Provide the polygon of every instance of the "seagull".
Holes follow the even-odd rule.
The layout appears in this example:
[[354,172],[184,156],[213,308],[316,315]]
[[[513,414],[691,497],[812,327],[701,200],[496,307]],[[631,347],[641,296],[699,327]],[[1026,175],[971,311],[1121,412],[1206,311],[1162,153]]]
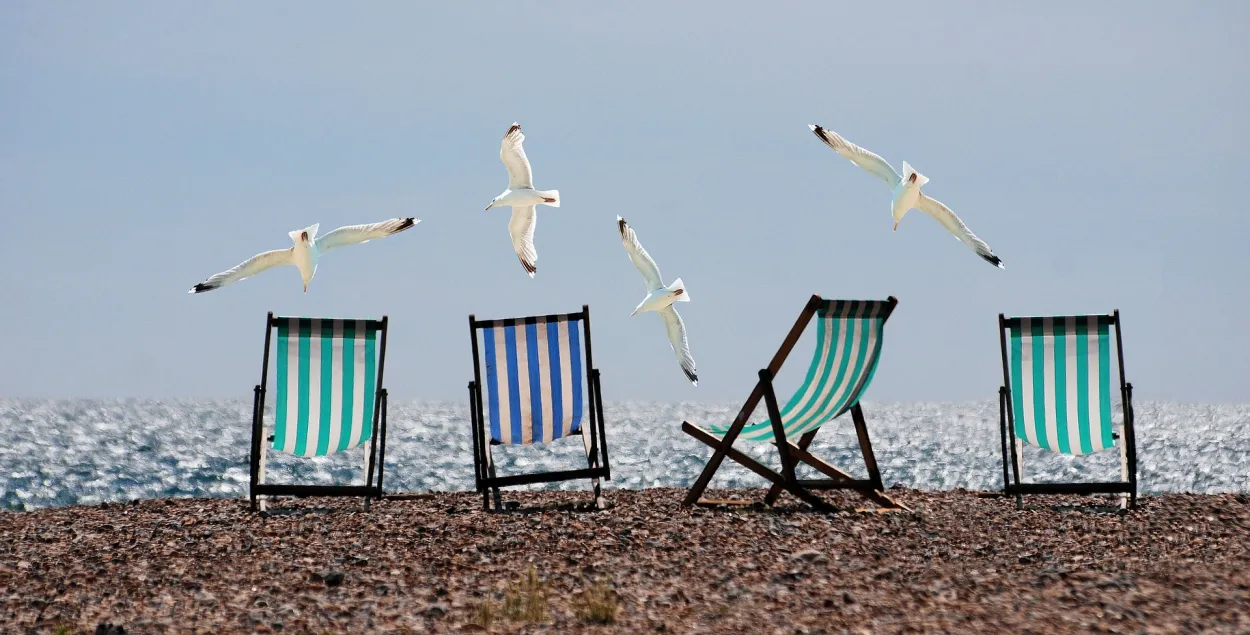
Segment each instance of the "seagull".
[[678,278],[670,285],[664,286],[657,264],[641,245],[634,231],[621,216],[617,216],[617,223],[622,241],[629,258],[642,275],[648,291],[647,295],[631,314],[631,317],[645,311],[656,311],[665,323],[669,341],[683,372],[692,383],[697,386],[696,365],[688,344],[684,323],[674,307],[674,302],[686,302],[690,301],[682,280]]
[[202,293],[242,280],[274,267],[282,265],[294,265],[299,269],[305,292],[315,273],[320,256],[330,249],[365,242],[399,233],[419,223],[419,219],[410,217],[392,219],[376,223],[340,227],[318,238],[317,234],[319,223],[303,229],[289,232],[289,236],[296,243],[292,247],[264,252],[252,257],[231,269],[216,274],[191,288],[188,293]]
[[904,214],[914,207],[931,216],[963,243],[988,262],[1000,268],[1005,269],[1001,259],[994,255],[989,245],[975,235],[946,205],[921,193],[921,187],[930,180],[915,170],[907,162],[903,161],[903,175],[899,175],[892,166],[879,156],[844,139],[834,132],[817,125],[809,125],[810,129],[828,146],[853,163],[882,179],[893,189],[892,210],[895,231]]
[[537,256],[534,240],[536,221],[535,207],[539,204],[560,208],[559,190],[534,190],[531,166],[523,148],[524,135],[519,124],[514,121],[501,142],[500,158],[509,173],[509,187],[486,206],[486,210],[499,206],[512,206],[512,214],[509,223],[509,231],[515,250],[522,265],[531,278],[535,276]]

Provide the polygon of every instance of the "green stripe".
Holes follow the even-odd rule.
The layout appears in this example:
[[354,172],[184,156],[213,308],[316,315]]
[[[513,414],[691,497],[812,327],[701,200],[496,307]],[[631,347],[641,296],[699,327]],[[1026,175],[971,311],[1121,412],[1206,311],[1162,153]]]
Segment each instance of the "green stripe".
[[342,381],[342,406],[338,450],[345,450],[349,446],[353,418],[354,394],[353,388],[355,383],[354,370],[356,327],[356,320],[344,320],[343,326]]
[[1104,449],[1114,446],[1114,440],[1112,436],[1111,407],[1110,376],[1110,356],[1109,335],[1107,325],[1100,324],[1098,328],[1099,382],[1099,391],[1100,425]]
[[361,423],[362,427],[361,441],[369,439],[372,433],[373,416],[376,399],[376,380],[375,345],[376,329],[366,326],[365,341],[365,389],[364,418]]
[[275,403],[275,427],[272,447],[281,451],[285,446],[288,394],[288,370],[287,366],[288,356],[288,343],[289,329],[285,320],[279,323],[277,331],[278,335],[276,347],[276,379],[277,387]]
[[[803,411],[809,408],[814,397],[801,402],[808,387],[814,381],[818,383],[812,388],[814,395],[818,395],[820,389],[828,379],[828,368],[834,355],[832,347],[822,367],[821,360],[821,353],[827,338],[835,342],[838,330],[838,320],[821,318],[818,322],[816,349],[804,384],[791,398],[781,413],[783,426],[787,420],[793,421]],[[745,426],[740,434],[752,437],[767,438],[771,436],[771,419],[766,419],[760,422]]]
[[333,386],[333,369],[334,327],[333,320],[323,318],[320,331],[321,347],[319,422],[316,456],[323,456],[327,454],[330,434],[330,428],[332,415],[331,406],[332,397],[337,387]]
[[[833,371],[833,363],[836,358],[837,336],[845,329],[849,335],[851,331],[846,323],[848,318],[838,317],[831,320],[833,328],[831,334],[832,339],[830,354],[825,363],[822,374],[822,380],[817,388],[798,413],[791,419],[787,428],[787,436],[793,430],[806,426],[811,423],[812,419],[820,415],[824,406],[832,397],[833,390],[837,387],[837,377],[841,370],[836,375]],[[845,305],[840,301],[835,303],[835,308],[840,312],[833,315],[841,316],[841,312]],[[846,337],[844,347],[849,346],[850,337]],[[844,355],[841,364],[846,362]],[[826,392],[830,394],[822,397]]]
[[878,331],[877,338],[871,356],[872,362],[866,374],[855,391],[854,401],[849,402],[843,406],[853,406],[859,401],[859,397],[865,392],[875,375],[875,371],[878,366],[879,357],[883,342],[883,334],[884,320],[878,318],[876,319]]
[[867,360],[868,346],[868,340],[871,319],[860,319],[859,324],[859,352],[854,371],[849,377],[839,377],[839,386],[843,386],[845,391],[832,412],[839,412],[853,396],[854,384],[844,382],[857,382]]
[[303,456],[306,450],[309,416],[309,396],[308,392],[310,369],[310,353],[311,319],[301,318],[299,322],[298,392],[298,408],[297,413],[295,455]]
[[1022,357],[1022,335],[1020,327],[1012,327],[1010,331],[1011,363],[1011,377],[1012,407],[1015,419],[1015,432],[1017,437],[1022,440],[1027,438],[1024,422],[1024,410],[1022,380],[1023,376]]
[[1032,374],[1033,378],[1032,393],[1032,406],[1034,414],[1034,420],[1035,432],[1039,447],[1050,449],[1046,431],[1046,418],[1044,394],[1044,388],[1046,381],[1044,365],[1044,332],[1041,320],[1031,320]]
[[[857,301],[849,301],[847,307],[847,317],[839,320],[841,327],[845,329],[847,335],[844,339],[843,348],[836,373],[832,376],[830,389],[825,397],[817,400],[818,404],[814,416],[803,422],[804,426],[812,423],[811,419],[822,413],[833,400],[838,388],[842,385],[850,359],[850,353],[854,343],[854,337],[857,325],[852,321],[857,319],[856,314],[860,309]],[[830,366],[832,367],[833,357],[831,355]]]
[[800,401],[817,376],[817,371],[820,366],[821,355],[827,335],[827,324],[829,320],[822,318],[817,320],[817,335],[815,352],[804,382],[781,411],[783,422],[790,417],[793,411],[801,406]]
[[1077,318],[1075,333],[1076,337],[1077,379],[1077,400],[1078,422],[1082,455],[1093,452],[1089,416],[1089,389],[1088,340],[1088,320]]
[[1067,339],[1065,335],[1066,320],[1058,319],[1053,321],[1052,326],[1054,349],[1054,362],[1055,372],[1054,381],[1056,429],[1058,438],[1059,452],[1066,454],[1071,454],[1068,432],[1066,385],[1066,370],[1067,358],[1066,353]]

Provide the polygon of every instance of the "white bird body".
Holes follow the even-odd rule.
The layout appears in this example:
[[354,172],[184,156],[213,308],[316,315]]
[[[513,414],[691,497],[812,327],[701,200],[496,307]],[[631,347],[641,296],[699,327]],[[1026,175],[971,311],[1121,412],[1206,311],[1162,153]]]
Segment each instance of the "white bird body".
[[810,129],[827,145],[848,160],[883,180],[890,186],[892,194],[891,209],[895,230],[903,217],[911,208],[919,209],[936,220],[959,240],[988,262],[1000,268],[1005,268],[1001,260],[992,251],[988,244],[975,235],[947,206],[923,193],[920,189],[930,180],[904,161],[903,165],[904,171],[901,175],[887,162],[879,156],[844,139],[835,132],[816,125],[809,125]]
[[647,295],[630,316],[643,312],[653,311],[659,314],[665,324],[669,342],[684,374],[697,387],[697,379],[696,364],[690,351],[684,323],[673,305],[677,302],[689,302],[690,298],[681,279],[677,278],[671,285],[664,285],[658,266],[638,241],[636,234],[623,218],[617,216],[617,223],[623,244],[631,261],[642,275],[648,291]]
[[233,268],[216,274],[191,288],[189,293],[202,293],[242,280],[274,267],[293,264],[299,270],[305,292],[316,271],[321,255],[328,250],[347,245],[364,243],[374,239],[386,237],[405,230],[417,224],[421,220],[410,217],[392,219],[376,223],[340,227],[319,238],[316,235],[320,224],[314,224],[306,228],[288,232],[295,245],[286,249],[269,251],[256,255]]
[[534,233],[536,226],[536,206],[541,204],[556,207],[560,207],[559,190],[536,190],[533,186],[532,169],[523,147],[524,135],[518,123],[514,122],[501,142],[500,158],[509,173],[509,187],[486,206],[486,210],[502,206],[512,206],[512,214],[509,224],[509,233],[519,260],[531,278],[535,276],[537,256],[534,240]]

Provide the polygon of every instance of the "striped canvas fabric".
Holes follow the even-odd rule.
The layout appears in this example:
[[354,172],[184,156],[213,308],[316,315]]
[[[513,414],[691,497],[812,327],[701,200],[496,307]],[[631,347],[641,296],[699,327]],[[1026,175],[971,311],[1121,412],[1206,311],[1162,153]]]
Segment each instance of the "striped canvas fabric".
[[1057,317],[1013,318],[1008,324],[1008,340],[1012,406],[1016,436],[1029,444],[1066,454],[1081,455],[1100,451],[1114,445],[1111,405],[1111,367],[1110,316],[1078,316],[1074,317]]
[[277,325],[275,427],[272,448],[298,457],[322,456],[355,447],[371,438],[376,394],[377,346],[376,341],[379,328],[375,321],[308,318],[282,318]]
[[583,416],[583,368],[580,320],[570,320],[565,315],[496,322],[495,326],[482,328],[486,374],[486,391],[491,437],[497,443],[518,445],[548,442],[566,436],[580,428]]
[[[832,301],[817,313],[817,339],[813,358],[803,383],[780,411],[787,438],[796,438],[843,414],[856,404],[871,380],[876,368],[882,344],[882,331],[887,312],[887,303],[878,301]],[[771,420],[744,426],[739,438],[749,440],[771,440],[773,436]],[[722,434],[728,432],[728,426],[718,427],[712,429]]]

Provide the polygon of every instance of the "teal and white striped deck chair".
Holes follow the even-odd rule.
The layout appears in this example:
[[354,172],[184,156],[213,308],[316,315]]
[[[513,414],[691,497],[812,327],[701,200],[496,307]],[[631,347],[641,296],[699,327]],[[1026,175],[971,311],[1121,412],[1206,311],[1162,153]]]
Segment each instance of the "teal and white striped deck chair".
[[[764,500],[770,506],[783,490],[821,510],[831,507],[812,490],[855,490],[879,505],[879,511],[907,509],[885,494],[859,400],[873,378],[882,348],[884,325],[898,302],[892,295],[885,301],[827,300],[813,294],[768,367],[759,371],[759,381],[731,425],[713,426],[710,432],[688,422],[683,422],[683,431],[715,449],[712,456],[684,501],[685,505],[729,502],[702,500],[702,495],[725,456],[732,459],[773,483]],[[850,411],[868,472],[868,479],[857,479],[807,452],[819,429]],[[772,382],[813,316],[817,318],[817,335],[812,360],[804,380],[784,407],[779,407]],[[776,444],[782,468],[781,474],[732,447],[736,439]],[[794,470],[800,461],[824,475],[825,479],[798,479]],[[762,398],[770,418],[753,424],[747,423]]]
[[[267,496],[360,496],[367,500],[382,497],[382,468],[385,450],[387,394],[383,381],[388,319],[383,315],[382,320],[278,317],[269,312],[266,322],[265,348],[261,383],[255,386],[251,454],[250,498],[252,510],[264,509]],[[270,450],[300,457],[318,457],[362,447],[363,485],[270,484],[266,482],[266,456]],[[265,438],[264,406],[267,392],[271,341],[275,360],[274,384],[276,388],[272,434]]]
[[[1005,384],[1000,388],[1000,426],[1002,439],[1004,494],[1016,496],[1018,509],[1023,507],[1023,494],[1069,494],[1118,493],[1127,507],[1136,507],[1136,454],[1131,384],[1125,382],[1119,310],[1111,314],[1049,317],[998,317]],[[1109,482],[1024,483],[1023,444],[1069,455],[1087,455],[1114,447],[1119,440],[1121,456],[1121,480]],[[1117,427],[1112,415],[1112,397],[1117,390],[1121,399],[1123,422]],[[1112,352],[1119,367],[1119,386],[1111,384]],[[1115,349],[1111,343],[1111,327],[1115,329]]]

